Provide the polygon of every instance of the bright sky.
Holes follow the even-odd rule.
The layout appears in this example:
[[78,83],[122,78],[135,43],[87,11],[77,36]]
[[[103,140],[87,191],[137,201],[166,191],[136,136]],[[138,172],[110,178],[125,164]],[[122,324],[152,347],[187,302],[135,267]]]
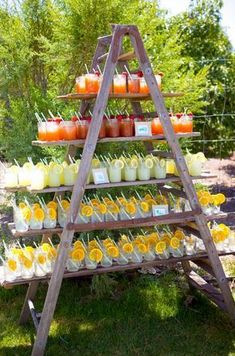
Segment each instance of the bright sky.
[[[234,21],[235,13],[235,0],[222,0],[224,1],[224,5],[222,11],[222,25],[230,40],[232,44],[234,49],[235,49],[235,19]],[[183,11],[187,10],[190,0],[160,0],[160,3],[161,7],[166,9],[169,11],[169,15],[175,15]]]

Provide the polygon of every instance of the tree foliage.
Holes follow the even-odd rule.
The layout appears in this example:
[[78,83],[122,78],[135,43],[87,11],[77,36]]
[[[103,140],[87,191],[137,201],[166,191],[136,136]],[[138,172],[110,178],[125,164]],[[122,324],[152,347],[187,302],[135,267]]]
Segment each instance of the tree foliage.
[[[73,91],[75,77],[85,71],[84,63],[90,66],[98,37],[110,33],[110,23],[132,23],[138,25],[155,71],[161,70],[164,74],[163,90],[182,91],[186,93],[182,99],[167,100],[167,107],[180,112],[186,107],[196,113],[227,110],[231,112],[233,99],[232,92],[226,92],[226,102],[224,98],[224,85],[230,85],[235,76],[234,69],[228,62],[210,62],[215,56],[233,59],[231,46],[219,23],[221,3],[217,0],[198,1],[196,6],[188,13],[169,21],[159,7],[158,0],[126,0],[124,5],[123,0],[37,0],[11,1],[5,0],[0,2],[0,135],[2,156],[8,159],[16,158],[23,161],[28,154],[35,158],[43,152],[45,155],[56,153],[48,149],[42,151],[31,147],[31,140],[35,137],[37,129],[34,111],[47,113],[48,108],[55,112],[59,111],[66,116],[77,107],[73,104],[65,104],[56,100],[56,95]],[[232,135],[226,121],[219,129],[221,133],[226,131],[226,135]],[[152,109],[151,104],[145,104],[146,109]],[[111,105],[120,107],[121,103]],[[201,64],[199,60],[208,60]],[[62,151],[56,151],[57,156]]]

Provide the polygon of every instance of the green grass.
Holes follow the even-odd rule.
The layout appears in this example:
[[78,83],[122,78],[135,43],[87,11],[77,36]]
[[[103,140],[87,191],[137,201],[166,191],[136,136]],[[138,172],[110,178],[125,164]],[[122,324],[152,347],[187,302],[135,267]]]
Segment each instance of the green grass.
[[[235,333],[230,324],[228,317],[203,297],[197,294],[197,303],[192,307],[186,307],[184,301],[188,291],[176,273],[171,272],[159,278],[142,276],[137,274],[130,278],[120,274],[115,278],[119,281],[114,286],[114,290],[112,296],[97,299],[90,291],[91,284],[89,280],[75,281],[65,281],[61,291],[47,346],[47,356],[73,355],[116,355],[154,355],[191,355],[235,355]],[[30,355],[31,345],[34,335],[34,330],[31,322],[27,327],[18,326],[17,321],[27,287],[16,287],[12,290],[0,289],[0,355],[7,356]],[[36,305],[40,311],[46,290],[44,285],[39,290],[38,299]]]

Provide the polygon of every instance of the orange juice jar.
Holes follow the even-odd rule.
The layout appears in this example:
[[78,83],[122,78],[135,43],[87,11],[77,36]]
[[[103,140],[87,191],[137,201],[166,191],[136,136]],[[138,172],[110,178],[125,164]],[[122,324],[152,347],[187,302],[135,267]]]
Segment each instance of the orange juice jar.
[[139,80],[140,90],[139,88],[139,93],[144,94],[149,94],[149,89],[147,84],[145,80],[145,78],[141,77]]
[[47,139],[47,123],[45,122],[38,122],[38,140],[42,141],[46,141]]
[[47,121],[46,124],[46,140],[49,141],[59,141],[60,139],[60,132],[58,123],[55,121]]
[[85,94],[86,92],[86,85],[85,76],[83,75],[81,76],[80,76],[76,78],[76,82],[75,86],[77,94]]
[[63,136],[63,139],[66,140],[76,140],[77,136],[76,127],[75,123],[71,121],[62,121],[60,124],[60,131]]
[[106,136],[109,137],[119,137],[120,135],[120,131],[119,122],[116,118],[114,119],[108,119],[106,122]]
[[76,121],[76,133],[77,139],[85,139],[87,135],[89,127],[89,121],[85,120],[78,120],[80,121]]
[[101,126],[98,137],[101,138],[107,137],[106,136],[106,125],[105,118],[103,118]]
[[173,116],[169,119],[171,119],[171,122],[175,133],[176,133],[180,132],[181,128],[181,124],[179,119],[175,116]]
[[98,93],[99,87],[99,76],[97,74],[89,73],[85,75],[86,91],[86,93],[90,94],[94,94]]
[[116,94],[125,94],[127,92],[126,81],[126,75],[124,74],[115,74],[113,78],[113,93]]
[[130,77],[128,77],[128,91],[129,93],[133,93],[134,94],[139,93],[140,89],[140,87],[139,76],[136,74],[132,74],[130,79]]
[[164,133],[163,128],[162,126],[159,118],[154,118],[152,121],[152,134],[155,135],[162,134]]
[[193,132],[193,120],[192,116],[184,115],[180,118],[180,132],[184,133],[188,133]]
[[133,120],[129,119],[131,118],[125,118],[125,117],[120,120],[120,136],[123,137],[130,137],[134,136],[134,127]]

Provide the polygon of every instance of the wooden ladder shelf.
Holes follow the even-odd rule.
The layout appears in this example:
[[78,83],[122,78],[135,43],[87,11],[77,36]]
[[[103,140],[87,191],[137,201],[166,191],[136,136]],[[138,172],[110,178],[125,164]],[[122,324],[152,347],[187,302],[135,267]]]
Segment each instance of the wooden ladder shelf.
[[[32,353],[33,356],[40,356],[44,354],[50,327],[53,317],[63,278],[133,269],[146,266],[172,263],[172,260],[181,262],[188,281],[193,287],[197,288],[205,294],[215,303],[229,314],[231,319],[235,324],[235,306],[231,291],[218,254],[210,234],[207,224],[207,217],[203,214],[179,144],[178,138],[185,136],[175,134],[165,105],[163,97],[180,96],[181,92],[176,95],[170,93],[164,95],[159,91],[154,74],[137,27],[132,25],[113,25],[112,35],[99,38],[92,64],[92,68],[97,69],[98,62],[105,61],[102,85],[97,95],[86,95],[70,94],[59,97],[66,100],[75,99],[82,100],[80,110],[83,115],[89,108],[91,100],[95,99],[93,117],[86,140],[66,141],[48,143],[36,141],[32,144],[39,145],[69,145],[68,154],[74,156],[78,145],[83,147],[83,151],[77,179],[74,186],[67,189],[58,189],[58,194],[65,190],[72,190],[72,194],[70,207],[65,228],[54,232],[60,234],[61,241],[55,266],[51,276],[46,278],[28,280],[29,286],[24,305],[22,311],[20,321],[22,323],[26,322],[31,313],[37,333]],[[75,231],[88,231],[102,229],[123,228],[123,222],[87,224],[75,224],[79,209],[86,188],[99,188],[96,186],[92,187],[86,186],[92,159],[98,142],[127,141],[143,140],[148,152],[154,152],[153,143],[154,137],[144,139],[135,137],[131,138],[105,139],[98,140],[98,134],[101,126],[104,113],[110,96],[119,99],[129,99],[135,114],[142,113],[140,100],[152,99],[164,130],[165,135],[161,135],[156,139],[165,139],[171,149],[171,155],[175,161],[180,176],[170,181],[180,181],[184,190],[175,189],[176,193],[184,195],[189,201],[192,211],[179,214],[171,214],[165,217],[158,218],[136,219],[139,220],[126,222],[125,227],[148,226],[165,223],[186,225],[188,221],[193,221],[205,245],[206,253],[193,256],[185,256],[179,259],[171,258],[167,260],[157,260],[140,264],[131,264],[124,266],[113,265],[109,268],[98,268],[92,271],[82,270],[75,273],[65,273],[65,267],[68,253]],[[109,94],[109,90],[116,66],[122,71],[125,64],[136,56],[150,91],[150,95],[145,96],[139,95],[114,96]],[[37,291],[38,285],[42,279],[50,280],[43,309],[41,314],[36,313],[33,303]],[[211,273],[216,279],[219,290],[211,286],[205,280],[192,270],[190,260]],[[124,36],[129,36],[134,51],[123,55],[122,44]],[[155,184],[160,182],[148,181],[141,184]],[[130,184],[118,184],[119,187]],[[166,192],[169,187],[165,187]],[[190,136],[198,135],[197,133]]]

